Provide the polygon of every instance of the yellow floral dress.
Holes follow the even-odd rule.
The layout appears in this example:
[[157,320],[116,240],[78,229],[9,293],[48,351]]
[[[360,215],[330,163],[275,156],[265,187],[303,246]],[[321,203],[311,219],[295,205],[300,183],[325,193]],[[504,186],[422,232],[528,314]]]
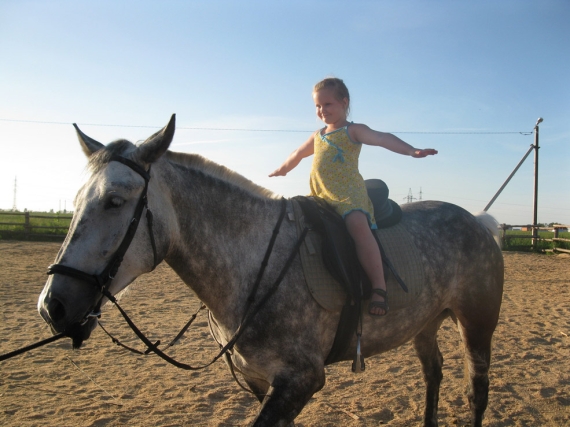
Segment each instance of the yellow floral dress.
[[359,210],[365,213],[372,229],[376,229],[372,204],[367,193],[364,181],[358,170],[358,160],[362,145],[351,140],[348,131],[348,125],[323,135],[324,129],[317,132],[314,138],[314,155],[310,179],[311,196],[315,196],[325,199],[343,217],[355,210]]

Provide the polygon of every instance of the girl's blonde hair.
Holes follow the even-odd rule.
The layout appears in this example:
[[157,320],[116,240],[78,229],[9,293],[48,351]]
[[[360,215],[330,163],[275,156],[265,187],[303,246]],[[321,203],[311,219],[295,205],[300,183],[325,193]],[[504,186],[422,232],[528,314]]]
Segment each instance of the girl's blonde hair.
[[328,89],[332,90],[334,95],[337,100],[342,102],[345,98],[349,101],[346,110],[347,117],[350,111],[350,97],[349,92],[347,88],[342,79],[330,77],[322,80],[315,85],[313,89],[313,94],[323,89]]

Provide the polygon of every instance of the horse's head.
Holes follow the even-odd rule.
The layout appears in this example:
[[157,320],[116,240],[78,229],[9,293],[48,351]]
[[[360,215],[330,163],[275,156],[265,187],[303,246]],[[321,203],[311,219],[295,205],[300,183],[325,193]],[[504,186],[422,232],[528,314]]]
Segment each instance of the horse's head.
[[[96,325],[95,315],[103,302],[123,289],[140,275],[153,269],[164,256],[165,244],[153,231],[152,220],[148,215],[149,211],[161,209],[161,191],[152,180],[151,166],[166,152],[173,138],[175,127],[175,116],[173,115],[168,125],[138,146],[124,140],[116,141],[106,146],[88,137],[75,126],[82,149],[89,159],[89,165],[92,173],[86,184],[79,191],[75,200],[75,211],[69,232],[56,258],[56,263],[48,269],[49,277],[38,301],[38,311],[54,332],[63,332],[72,338],[75,347],[79,347],[82,341],[88,337]],[[163,228],[159,219],[157,228]]]

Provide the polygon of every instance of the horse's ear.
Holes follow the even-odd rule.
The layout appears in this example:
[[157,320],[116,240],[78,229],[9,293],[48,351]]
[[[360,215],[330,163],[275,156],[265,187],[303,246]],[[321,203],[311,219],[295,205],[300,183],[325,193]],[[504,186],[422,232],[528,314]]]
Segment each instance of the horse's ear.
[[92,154],[100,149],[104,148],[104,145],[93,139],[84,134],[78,127],[76,123],[73,123],[78,136],[79,141],[84,152],[87,157],[91,156]]
[[151,136],[139,146],[137,147],[135,155],[139,161],[149,164],[154,162],[160,158],[167,150],[171,142],[172,142],[175,130],[175,114],[173,114],[168,124],[162,129]]

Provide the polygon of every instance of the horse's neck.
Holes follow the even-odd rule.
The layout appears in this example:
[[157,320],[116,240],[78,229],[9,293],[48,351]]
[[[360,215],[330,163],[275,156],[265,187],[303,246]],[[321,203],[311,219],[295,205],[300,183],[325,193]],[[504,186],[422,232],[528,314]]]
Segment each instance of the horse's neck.
[[190,185],[187,177],[176,180],[170,179],[171,194],[178,226],[172,229],[171,249],[166,261],[209,308],[220,321],[232,324],[241,314],[241,310],[257,274],[279,213],[280,201],[255,195],[238,187],[220,181],[200,173],[193,173]]

